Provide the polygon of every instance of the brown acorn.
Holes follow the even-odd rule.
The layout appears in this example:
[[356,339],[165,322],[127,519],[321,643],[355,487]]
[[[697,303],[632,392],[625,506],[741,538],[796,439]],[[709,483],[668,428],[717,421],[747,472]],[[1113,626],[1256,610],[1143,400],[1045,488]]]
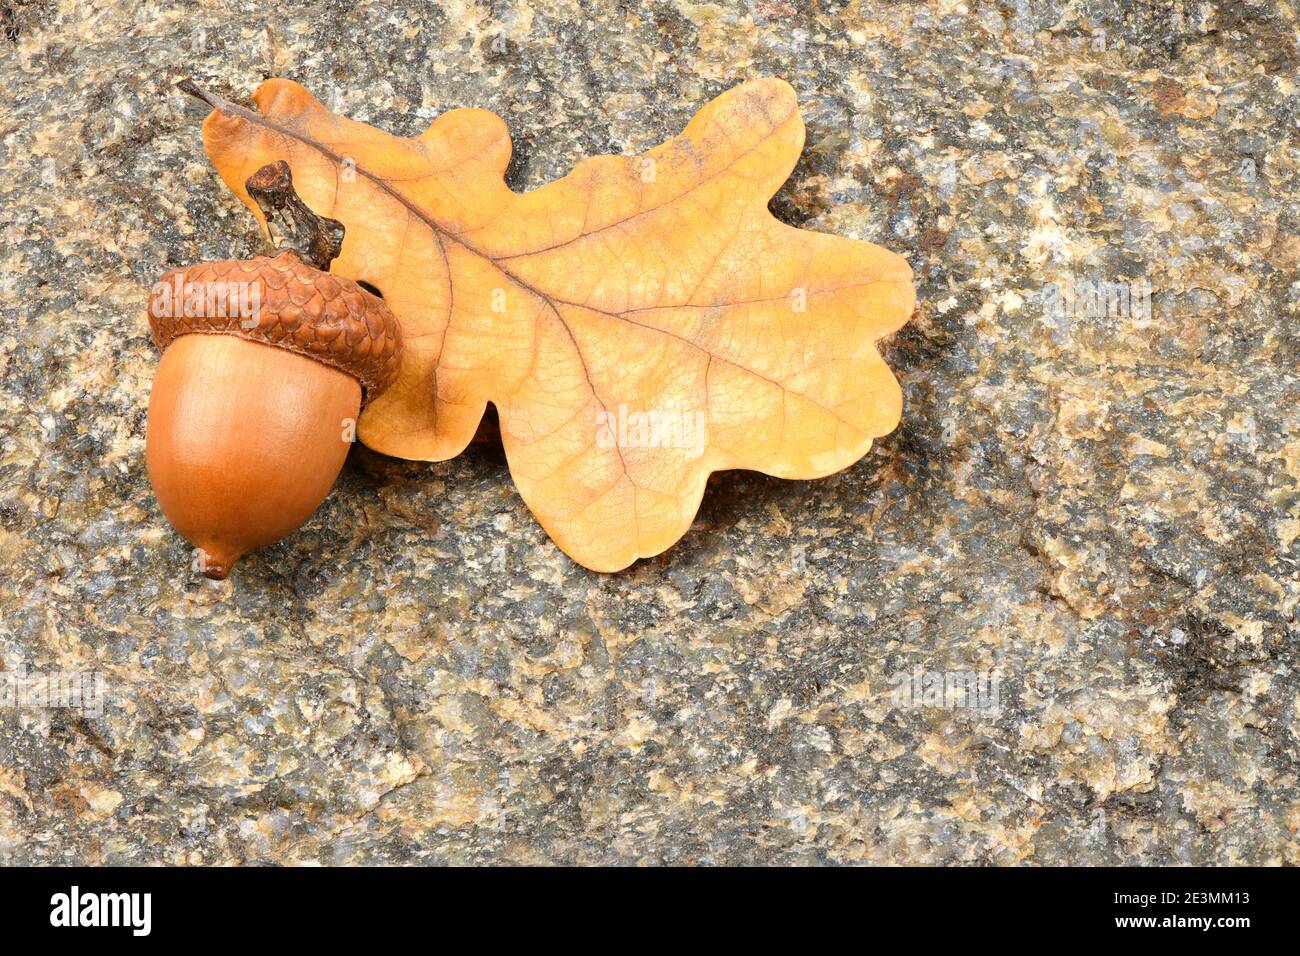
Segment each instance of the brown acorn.
[[264,166],[245,184],[268,218],[300,241],[271,256],[203,263],[171,270],[155,285],[148,304],[153,341],[163,353],[150,397],[146,449],[148,475],[164,514],[179,533],[198,548],[204,575],[223,580],[241,555],[279,540],[304,522],[328,494],[348,453],[361,408],[395,381],[401,357],[401,328],[381,298],[352,281],[325,271],[342,245],[342,225],[313,214],[295,194],[286,162]]

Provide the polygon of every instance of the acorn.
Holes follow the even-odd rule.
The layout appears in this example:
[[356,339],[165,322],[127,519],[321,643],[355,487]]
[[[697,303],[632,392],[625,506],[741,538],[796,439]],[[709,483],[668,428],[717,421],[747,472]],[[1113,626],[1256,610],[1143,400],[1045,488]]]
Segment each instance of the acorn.
[[402,348],[399,324],[380,296],[353,281],[326,271],[342,246],[343,224],[314,214],[295,193],[288,164],[282,161],[261,167],[245,184],[271,225],[286,233],[279,252],[250,259],[207,262],[171,270],[154,286],[148,303],[152,339],[163,354],[152,385],[145,450],[149,480],[171,526],[197,548],[198,567],[207,578],[226,579],[240,555],[267,546],[292,532],[314,512],[334,484],[350,448],[361,408],[388,388],[397,377]]

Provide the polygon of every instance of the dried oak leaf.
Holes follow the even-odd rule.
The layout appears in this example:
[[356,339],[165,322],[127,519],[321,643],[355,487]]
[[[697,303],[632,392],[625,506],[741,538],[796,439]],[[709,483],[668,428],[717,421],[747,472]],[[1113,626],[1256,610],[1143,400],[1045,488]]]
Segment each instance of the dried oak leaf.
[[524,500],[559,547],[588,568],[612,572],[669,547],[690,528],[711,471],[746,468],[793,480],[822,477],[853,464],[901,419],[901,391],[875,344],[907,321],[915,302],[911,269],[901,257],[869,243],[793,228],[773,218],[766,205],[799,159],[805,131],[791,86],[769,77],[744,83],[708,103],[678,136],[640,156],[585,158],[569,175],[528,193],[515,193],[502,179],[512,149],[504,120],[478,108],[449,110],[415,138],[396,137],[333,114],[296,82],[268,79],[255,94],[256,112],[221,101],[203,125],[205,147],[224,181],[257,214],[243,183],[257,168],[276,159],[288,160],[300,195],[315,211],[344,222],[347,236],[333,271],[379,288],[404,328],[405,354],[398,382],[367,408],[357,428],[361,441],[384,454],[436,461],[456,456],[471,441],[488,402],[495,404],[511,473]]

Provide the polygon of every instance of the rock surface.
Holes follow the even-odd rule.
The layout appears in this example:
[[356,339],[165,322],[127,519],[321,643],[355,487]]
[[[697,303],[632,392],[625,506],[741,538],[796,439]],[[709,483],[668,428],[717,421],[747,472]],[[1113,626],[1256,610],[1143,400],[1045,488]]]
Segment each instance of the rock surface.
[[[0,709],[0,863],[574,862],[713,863],[1299,863],[1300,321],[1296,25],[1286,4],[875,2],[794,2],[616,4],[306,0],[281,13],[264,4],[20,0],[0,11],[0,657],[6,677],[97,673],[102,708],[48,707],[12,696]],[[667,554],[613,577],[584,572],[553,547],[514,493],[501,452],[489,443],[441,465],[396,461],[356,448],[333,495],[300,533],[245,561],[229,583],[204,582],[152,499],[144,470],[144,417],[155,358],[143,313],[150,283],[171,265],[259,251],[254,222],[206,165],[195,110],[170,85],[183,75],[241,100],[268,74],[297,78],[340,112],[409,135],[451,106],[485,106],[507,118],[517,147],[510,182],[522,190],[559,176],[589,153],[640,151],[676,131],[709,96],[760,73],[785,77],[798,90],[809,133],[805,158],[772,207],[790,223],[876,241],[909,257],[921,306],[888,355],[908,396],[903,425],[849,472],[808,484],[737,473],[714,477],[695,530]],[[986,677],[979,701],[927,696],[927,675]],[[1096,308],[1085,293],[1099,281],[1111,295]]]

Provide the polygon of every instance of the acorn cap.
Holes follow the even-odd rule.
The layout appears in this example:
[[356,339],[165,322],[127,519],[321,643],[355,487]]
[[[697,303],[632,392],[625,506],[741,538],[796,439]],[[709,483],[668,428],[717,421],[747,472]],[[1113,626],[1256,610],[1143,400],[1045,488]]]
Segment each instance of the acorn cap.
[[247,260],[217,260],[169,270],[154,287],[150,296],[148,312],[153,341],[163,351],[181,334],[226,334],[288,350],[348,373],[362,384],[364,405],[387,389],[398,376],[402,347],[400,325],[382,299],[346,278],[310,267],[295,250],[285,250],[273,256],[260,256]]

